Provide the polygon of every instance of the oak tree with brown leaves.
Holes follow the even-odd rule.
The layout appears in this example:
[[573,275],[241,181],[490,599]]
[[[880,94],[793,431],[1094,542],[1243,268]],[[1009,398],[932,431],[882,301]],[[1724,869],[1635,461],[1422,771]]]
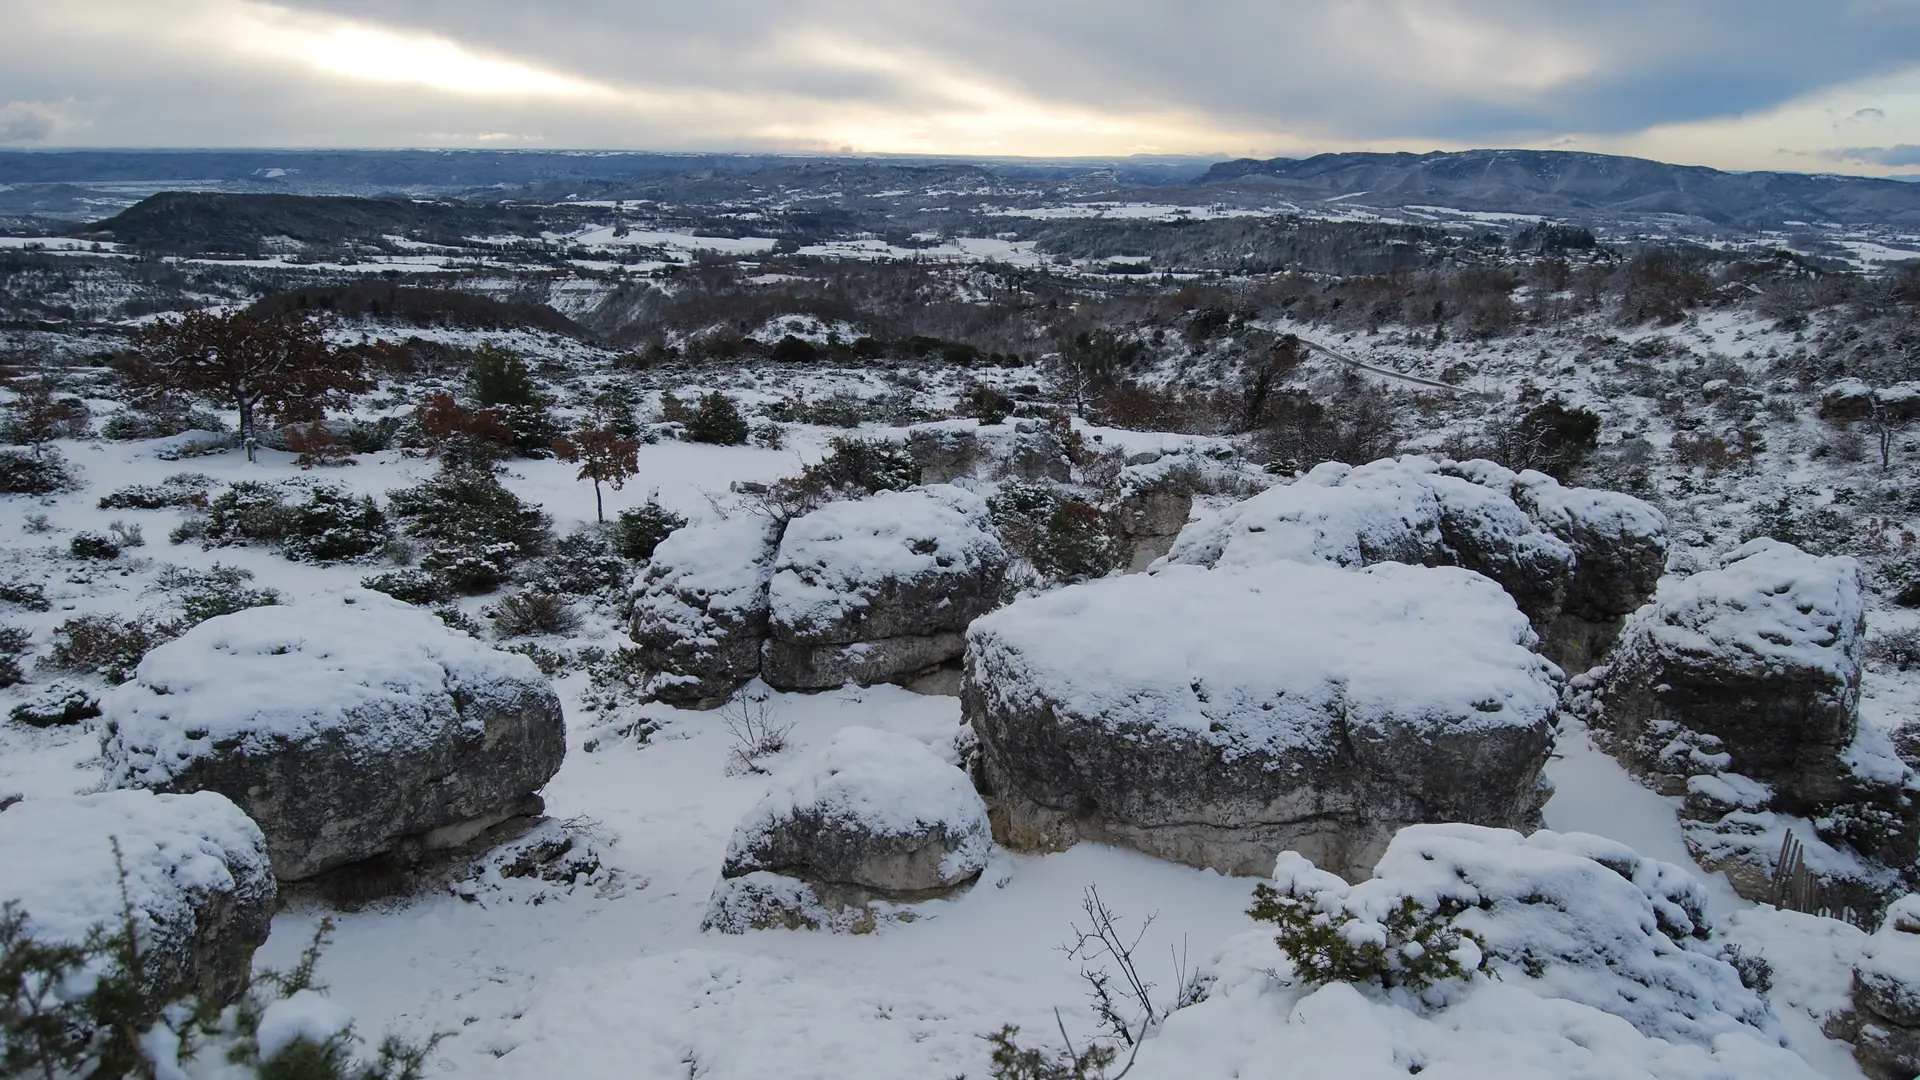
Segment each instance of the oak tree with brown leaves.
[[597,517],[600,522],[605,522],[602,489],[603,483],[617,490],[623,487],[625,480],[637,473],[637,441],[623,438],[605,428],[583,427],[555,442],[554,449],[561,460],[581,465],[576,479],[594,481]]
[[174,321],[157,323],[140,336],[140,348],[119,365],[131,389],[154,395],[195,397],[237,413],[240,437],[251,461],[257,441],[256,416],[261,415],[278,424],[321,420],[328,404],[344,405],[349,395],[371,388],[363,355],[330,347],[319,324],[295,313],[261,316],[242,311],[225,314],[194,312]]

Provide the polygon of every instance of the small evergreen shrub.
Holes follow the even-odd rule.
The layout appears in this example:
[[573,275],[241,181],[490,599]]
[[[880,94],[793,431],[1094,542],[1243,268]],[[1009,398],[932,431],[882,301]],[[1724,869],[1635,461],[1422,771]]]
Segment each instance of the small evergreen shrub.
[[514,645],[502,647],[501,651],[525,656],[533,662],[545,676],[550,678],[559,675],[572,666],[573,660],[566,653],[547,648],[534,642],[522,642]]
[[110,440],[127,441],[169,437],[190,431],[227,432],[227,426],[223,418],[207,410],[176,403],[161,403],[149,408],[128,408],[108,417],[99,428],[102,436]]
[[492,591],[503,584],[513,563],[545,553],[552,539],[550,519],[536,506],[525,503],[503,486],[490,468],[445,465],[434,476],[413,487],[389,492],[389,509],[405,533],[430,547],[419,563],[422,570],[438,573],[459,591],[474,594]]
[[19,659],[30,647],[32,637],[26,629],[0,626],[0,688],[18,685],[26,680]]
[[89,560],[111,560],[118,557],[121,550],[121,544],[115,537],[108,534],[90,531],[79,531],[70,538],[68,552],[71,558]]
[[449,604],[443,604],[432,609],[432,613],[449,629],[465,633],[477,639],[482,636],[482,629],[477,622],[456,606]]
[[743,445],[749,440],[750,426],[732,399],[716,391],[703,396],[686,422],[686,434],[690,441],[719,445]]
[[330,486],[317,486],[310,488],[305,499],[289,508],[288,532],[282,543],[282,552],[289,559],[302,562],[327,563],[367,558],[380,552],[391,538],[392,531],[385,514],[370,496],[352,496],[343,489]]
[[14,721],[41,728],[76,724],[101,715],[98,699],[84,687],[64,680],[56,680],[28,700],[15,706],[9,713]]
[[628,561],[617,555],[609,538],[597,529],[572,534],[557,541],[549,555],[542,559],[536,571],[525,576],[527,584],[542,591],[575,596],[593,595],[624,587],[630,580],[633,568]]
[[159,485],[132,485],[118,489],[99,499],[97,504],[100,509],[133,509],[152,510],[172,508],[203,508],[214,481],[204,474],[181,473],[167,478]]
[[613,531],[615,552],[624,557],[638,562],[650,559],[657,548],[673,531],[686,525],[686,518],[650,499],[646,504],[620,512]]
[[290,534],[294,514],[285,502],[285,489],[278,485],[257,481],[235,482],[208,502],[205,516],[191,538],[198,539],[206,549],[252,543],[277,543]]
[[963,399],[960,411],[962,415],[978,419],[984,425],[1001,425],[1015,411],[1016,403],[1013,399],[993,388],[985,385],[977,385]]
[[445,577],[435,572],[413,568],[405,568],[371,576],[361,580],[362,587],[384,593],[403,602],[420,606],[431,606],[451,599],[456,591]]
[[1415,897],[1407,896],[1378,924],[1341,908],[1324,911],[1316,895],[1281,892],[1263,883],[1255,887],[1254,903],[1247,913],[1256,920],[1277,924],[1276,943],[1289,955],[1302,978],[1313,985],[1332,982],[1369,983],[1385,988],[1404,987],[1417,993],[1443,980],[1469,977],[1484,965],[1484,942],[1471,932],[1454,926],[1451,913],[1423,906]]
[[187,627],[177,622],[152,620],[143,616],[125,620],[105,614],[74,617],[55,628],[52,652],[48,661],[53,667],[71,672],[97,675],[115,685],[128,681],[143,656],[152,649],[178,636]]
[[1903,672],[1920,669],[1920,629],[1905,628],[1887,632],[1868,641],[1867,648],[1867,658],[1886,663]]
[[1037,572],[1050,579],[1067,582],[1086,580],[1105,576],[1122,565],[1123,551],[1114,514],[1081,500],[1064,499],[1057,502],[1048,516],[1045,528],[1033,538],[1027,557]]
[[280,593],[271,588],[253,588],[245,584],[254,578],[252,571],[216,563],[211,569],[199,571],[167,566],[158,576],[157,582],[160,587],[176,594],[188,625],[195,625],[208,619],[256,607],[278,605],[281,601]]
[[42,612],[51,611],[51,603],[47,598],[43,587],[37,583],[18,581],[0,583],[0,602],[10,603],[28,611]]
[[0,450],[0,495],[22,494],[27,495],[43,495],[52,494],[75,486],[76,480],[64,459],[50,450],[37,454],[28,451]]
[[581,619],[564,597],[544,591],[526,590],[502,598],[487,614],[493,624],[495,636],[502,639],[538,635],[564,635],[578,628]]

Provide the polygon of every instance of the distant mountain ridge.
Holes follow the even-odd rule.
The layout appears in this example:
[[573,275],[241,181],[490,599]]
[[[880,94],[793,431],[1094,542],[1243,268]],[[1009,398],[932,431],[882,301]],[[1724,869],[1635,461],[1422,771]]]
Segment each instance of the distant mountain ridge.
[[1461,152],[1403,153],[1331,153],[1307,158],[1241,159],[1215,164],[1197,183],[1269,190],[1303,202],[1337,198],[1380,208],[1435,204],[1468,211],[1528,213],[1556,217],[1620,219],[1675,215],[1742,230],[1790,227],[1791,222],[1920,226],[1920,185],[1885,179],[1776,172],[1733,173],[1699,166],[1674,165],[1638,158],[1571,151],[1474,150]]

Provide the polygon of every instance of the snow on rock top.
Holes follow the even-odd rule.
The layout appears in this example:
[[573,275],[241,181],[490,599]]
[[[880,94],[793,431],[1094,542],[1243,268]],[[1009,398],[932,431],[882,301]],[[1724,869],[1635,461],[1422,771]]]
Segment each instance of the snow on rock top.
[[654,628],[650,631],[692,640],[712,637],[714,620],[749,621],[753,612],[764,613],[767,586],[772,573],[778,533],[777,523],[768,517],[744,516],[675,530],[656,548],[634,602],[636,623]]
[[85,796],[27,800],[0,811],[0,901],[17,901],[37,936],[50,941],[79,942],[97,925],[117,923],[122,911],[121,883],[116,866],[114,842],[126,869],[128,897],[142,926],[193,919],[189,894],[227,894],[260,881],[272,893],[264,840],[259,827],[228,799],[218,794],[158,795],[142,791],[114,791]]
[[[853,727],[840,730],[824,748],[783,771],[764,798],[737,826],[728,849],[725,870],[730,875],[769,870],[886,889],[907,890],[947,887],[975,876],[985,865],[991,846],[986,807],[964,772],[945,761],[916,738],[871,728]],[[937,845],[927,865],[904,875],[866,864]]]
[[1352,568],[1383,561],[1423,564],[1436,562],[1442,549],[1439,500],[1430,486],[1392,460],[1355,468],[1336,462],[1322,463],[1292,485],[1274,487],[1182,531],[1166,559],[1169,563],[1228,567],[1256,565],[1272,561],[1323,562]]
[[30,931],[43,942],[81,943],[95,928],[118,928],[126,906],[130,907],[146,958],[151,988],[206,994],[224,1002],[245,986],[253,948],[265,940],[277,892],[264,837],[259,827],[228,798],[212,792],[172,795],[129,790],[70,797],[25,800],[0,811],[0,903],[15,903],[27,917]]
[[[995,533],[984,497],[947,484],[904,491],[885,491],[865,499],[830,503],[788,524],[768,597],[777,634],[797,640],[817,634],[833,635],[858,622],[887,584],[990,577],[1008,558]],[[862,640],[865,635],[855,634],[846,640]]]
[[382,755],[404,751],[434,737],[429,718],[461,715],[471,703],[552,694],[537,667],[523,656],[503,652],[447,627],[429,612],[373,591],[352,590],[292,607],[260,607],[210,619],[147,654],[132,681],[107,694],[101,706],[110,728],[109,775],[119,785],[162,787],[189,762],[216,752],[263,752],[276,745],[337,733],[358,753]]
[[1355,573],[1328,566],[1281,562],[1243,570],[1213,571],[1173,566],[1156,575],[1108,579],[1021,601],[976,621],[969,633],[970,668],[995,673],[978,691],[1019,695],[1044,686],[1056,713],[1109,727],[1195,734],[1229,754],[1315,749],[1333,738],[1341,720],[1354,729],[1405,726],[1465,731],[1540,725],[1554,708],[1558,671],[1528,648],[1535,639],[1526,619],[1493,581],[1460,569],[1411,567],[1387,562]]
[[1643,633],[1663,654],[1728,675],[1756,678],[1788,671],[1819,672],[1847,686],[1856,694],[1863,649],[1863,605],[1859,565],[1850,557],[1818,557],[1775,539],[1761,538],[1747,543],[1722,557],[1719,568],[1665,583],[1654,605],[1637,615],[1627,634]]

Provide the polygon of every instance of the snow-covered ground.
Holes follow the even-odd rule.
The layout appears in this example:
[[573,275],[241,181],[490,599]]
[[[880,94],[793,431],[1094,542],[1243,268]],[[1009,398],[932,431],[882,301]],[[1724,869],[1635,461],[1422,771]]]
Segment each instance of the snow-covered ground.
[[[569,758],[545,791],[550,813],[599,843],[610,877],[528,898],[426,894],[341,914],[298,898],[279,914],[260,964],[288,965],[329,914],[339,927],[318,976],[368,1033],[448,1034],[432,1058],[435,1074],[481,1076],[873,1077],[987,1075],[987,1034],[1010,1022],[1051,1042],[1055,1008],[1076,1041],[1095,1032],[1076,963],[1059,952],[1090,885],[1134,927],[1153,917],[1139,950],[1145,973],[1171,995],[1183,955],[1189,969],[1218,953],[1245,954],[1251,883],[1092,844],[1044,857],[995,852],[978,885],[958,898],[925,904],[918,922],[885,924],[869,935],[766,931],[726,937],[699,930],[734,827],[791,765],[850,725],[914,737],[953,761],[959,702],[888,687],[769,697],[775,713],[795,727],[770,776],[729,770],[732,741],[717,715],[645,706],[657,727],[644,742],[611,734],[615,718],[585,709],[581,674],[559,681],[569,723]],[[299,477],[289,455],[264,450],[254,465],[235,452],[176,463],[153,456],[163,443],[87,442],[59,446],[85,473],[87,491],[44,500],[11,499],[1,542],[8,577],[38,566],[75,531],[124,521],[142,524],[149,541],[105,570],[51,576],[52,613],[6,613],[44,644],[54,624],[79,612],[135,610],[158,599],[152,583],[160,564],[244,566],[298,608],[357,582],[368,568],[295,565],[265,550],[167,545],[176,511],[96,510],[97,494],[191,469],[221,481]],[[1792,1048],[1828,1077],[1857,1076],[1845,1047],[1822,1039],[1814,1012],[1828,1007],[1858,942],[1810,933],[1805,918],[1760,917],[1716,878],[1707,882],[1717,916],[1792,973],[1774,999]],[[1653,858],[1687,862],[1672,801],[1647,792],[1570,725],[1549,771],[1559,790],[1545,812],[1549,828],[1610,836]],[[722,448],[667,442],[641,448],[641,474],[607,499],[609,514],[657,494],[666,505],[701,520],[731,480],[774,480],[817,452],[827,432],[797,428],[791,449]],[[38,797],[86,790],[99,782],[98,731],[0,726],[0,788]],[[1286,1045],[1315,1063],[1307,1074],[1270,1061],[1278,1075],[1323,1075],[1372,1060],[1349,1040],[1376,1024],[1331,999],[1298,1007]],[[506,484],[554,513],[563,534],[591,515],[591,493],[558,461],[514,461]],[[382,452],[323,478],[374,495],[413,482],[431,470],[430,462]],[[1472,1033],[1499,1011],[1491,999],[1462,1012],[1465,1035],[1419,1034],[1434,1056],[1474,1060]],[[1480,1059],[1539,1069],[1560,1058],[1534,1046],[1519,1019]],[[1150,1075],[1211,1076],[1243,1052],[1224,1044],[1183,1074],[1175,1059],[1142,1055]],[[1180,1021],[1162,1054],[1199,1054],[1201,1020]],[[615,612],[594,612],[581,639],[618,644]],[[1262,1015],[1237,996],[1204,1016],[1249,1024]],[[1674,1049],[1670,1075],[1723,1075]],[[1608,1028],[1590,1062],[1619,1064],[1605,1040],[1630,1037]],[[46,514],[47,533],[23,530],[26,513]],[[1151,437],[1111,433],[1131,446]]]

